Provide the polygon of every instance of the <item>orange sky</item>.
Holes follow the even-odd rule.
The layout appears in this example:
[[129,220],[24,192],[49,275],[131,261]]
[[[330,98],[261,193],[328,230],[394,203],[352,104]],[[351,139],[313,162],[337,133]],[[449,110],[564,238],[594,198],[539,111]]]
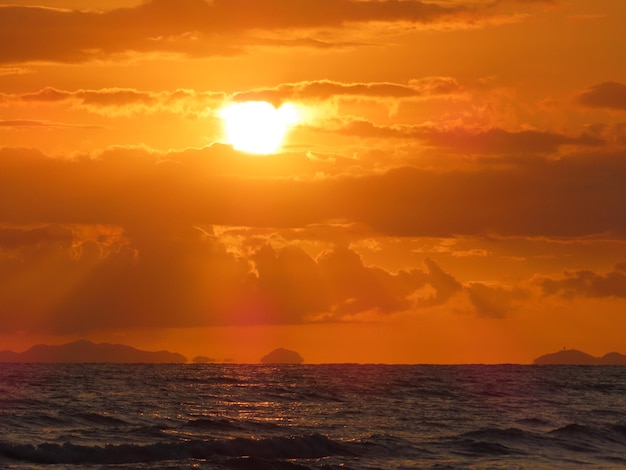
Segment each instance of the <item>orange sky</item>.
[[[0,262],[0,348],[21,351],[38,342],[56,344],[82,338],[211,357],[218,361],[254,362],[277,346],[296,350],[309,362],[467,363],[530,362],[538,355],[567,347],[599,355],[612,351],[626,352],[626,34],[626,2],[611,0],[449,0],[445,1],[337,0],[33,0],[0,2]],[[228,103],[262,100],[296,106],[301,116],[277,152],[263,156],[237,152],[227,143],[220,111]]]

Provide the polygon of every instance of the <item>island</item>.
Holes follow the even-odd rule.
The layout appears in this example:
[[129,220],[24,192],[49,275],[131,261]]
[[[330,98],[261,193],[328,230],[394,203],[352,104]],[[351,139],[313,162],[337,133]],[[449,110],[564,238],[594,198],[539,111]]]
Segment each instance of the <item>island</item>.
[[534,364],[543,365],[626,365],[626,355],[615,352],[608,353],[601,357],[595,357],[587,353],[574,349],[564,349],[564,350],[540,356],[534,360]]
[[186,363],[187,359],[183,355],[167,351],[143,351],[127,345],[103,343],[98,344],[85,340],[81,340],[61,345],[50,345],[40,344],[20,353],[8,350],[0,351],[0,362],[27,363]]
[[201,356],[196,356],[192,359],[192,363],[201,364],[213,363],[217,361],[213,358],[212,358],[205,356],[199,355]]
[[304,361],[302,357],[298,352],[282,348],[277,348],[261,358],[260,362],[264,364],[300,364]]

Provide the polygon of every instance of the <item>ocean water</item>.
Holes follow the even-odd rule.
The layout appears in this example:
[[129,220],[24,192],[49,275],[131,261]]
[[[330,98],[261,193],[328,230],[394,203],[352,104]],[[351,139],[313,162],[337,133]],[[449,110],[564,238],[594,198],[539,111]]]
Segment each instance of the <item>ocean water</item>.
[[626,468],[626,366],[529,366],[507,365],[488,366],[366,365],[216,365],[10,364],[0,364],[0,469],[160,469],[197,468],[204,469],[357,470],[380,469],[483,469]]

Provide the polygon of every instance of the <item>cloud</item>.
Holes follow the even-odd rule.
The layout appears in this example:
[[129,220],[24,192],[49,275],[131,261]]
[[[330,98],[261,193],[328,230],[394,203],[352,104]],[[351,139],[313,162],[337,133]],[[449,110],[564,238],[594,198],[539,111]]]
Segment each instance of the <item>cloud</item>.
[[338,97],[353,97],[379,99],[403,99],[457,94],[464,90],[457,80],[451,77],[424,77],[426,78],[412,80],[407,84],[403,84],[387,82],[347,83],[328,80],[307,81],[282,84],[276,87],[259,89],[235,93],[232,98],[237,101],[262,100],[278,103],[296,100],[326,100]]
[[497,1],[492,1],[491,4],[494,5],[506,3],[533,3],[551,5],[560,5],[562,0],[495,0]]
[[[66,102],[77,108],[103,114],[129,114],[141,112],[175,112],[189,114],[201,114],[209,108],[220,106],[229,96],[223,92],[205,92],[187,89],[180,89],[172,91],[152,92],[128,88],[81,89],[74,91],[61,90],[51,87],[47,87],[35,92],[19,94],[0,94],[1,102],[13,104],[50,104]],[[464,89],[455,79],[448,77],[427,77],[417,80],[412,80],[407,84],[378,82],[362,83],[347,83],[324,80],[282,84],[276,87],[237,92],[229,98],[236,101],[264,100],[276,103],[287,101],[329,100],[339,97],[353,97],[379,99],[403,99],[458,94]]]
[[451,274],[444,272],[431,258],[426,258],[425,263],[427,267],[429,276],[429,283],[434,290],[434,294],[432,297],[421,300],[427,305],[432,306],[444,304],[447,301],[456,293],[462,289],[461,283],[454,278]]
[[626,145],[626,122],[617,122],[615,123],[597,123],[586,126],[586,132],[601,139],[610,144],[616,147],[621,147]]
[[434,262],[429,261],[427,273],[420,270],[401,271],[395,274],[374,266],[365,266],[361,258],[355,251],[344,245],[336,245],[333,249],[325,251],[314,260],[300,248],[289,246],[277,251],[267,245],[263,245],[251,256],[257,276],[255,291],[263,295],[266,305],[270,305],[283,315],[289,315],[282,319],[287,322],[321,319],[330,320],[342,320],[366,312],[374,311],[381,314],[388,314],[409,309],[414,305],[409,296],[416,290],[430,283],[436,291],[438,296],[430,303],[435,304],[443,303],[451,296],[447,284],[441,282],[441,277],[448,276]]
[[[361,221],[378,230],[399,235],[446,236],[464,234],[492,234],[534,236],[578,236],[595,233],[624,233],[626,222],[622,201],[626,194],[626,189],[619,179],[624,177],[626,162],[623,156],[608,155],[603,157],[599,155],[582,158],[571,157],[556,161],[529,158],[497,162],[493,167],[487,165],[482,169],[437,172],[412,168],[401,168],[389,171],[382,176],[370,176],[348,182],[343,198],[348,199],[350,192],[356,192],[362,198],[358,205],[369,207]],[[383,210],[393,206],[393,211]]]
[[[442,5],[414,0],[400,2],[391,0],[373,1],[341,0],[271,0],[260,2],[253,0],[182,0],[175,2],[167,0],[152,0],[133,7],[96,11],[80,11],[16,5],[0,6],[0,23],[4,25],[0,33],[0,63],[13,64],[32,61],[79,62],[118,56],[132,52],[143,53],[175,53],[198,57],[239,54],[248,46],[272,42],[263,33],[282,32],[283,36],[289,30],[303,31],[380,23],[432,24],[458,22],[472,25],[482,14],[462,5]],[[293,45],[299,46],[328,47],[328,43],[300,35],[295,38],[282,38],[285,44],[294,39]]]
[[[80,334],[101,329],[144,327],[188,327],[218,325],[288,324],[352,320],[365,313],[384,315],[408,309],[443,304],[458,290],[457,282],[432,260],[427,260],[427,272],[417,269],[392,273],[376,266],[365,266],[358,254],[348,247],[338,245],[314,259],[300,248],[290,245],[277,249],[251,239],[244,239],[239,255],[232,253],[210,229],[203,230],[191,227],[149,227],[137,225],[128,227],[116,241],[101,238],[107,231],[85,238],[73,227],[50,226],[32,229],[0,229],[0,276],[9,280],[0,286],[0,310],[5,331],[24,328],[50,330],[60,334]],[[428,305],[415,303],[410,296],[415,290],[430,284],[436,293]],[[11,255],[19,249],[19,256]]]
[[538,281],[545,295],[559,295],[567,298],[580,297],[603,298],[609,297],[626,298],[626,261],[615,265],[613,270],[603,274],[594,272],[590,270],[566,271],[563,277],[559,278],[544,278]]
[[574,137],[551,132],[530,130],[514,131],[493,128],[484,131],[472,132],[465,129],[455,129],[448,131],[440,131],[430,128],[425,134],[425,142],[429,145],[465,153],[488,154],[520,154],[553,153],[561,146],[566,145],[599,146],[603,143],[601,139],[585,135]]
[[51,87],[47,87],[35,92],[18,94],[0,94],[0,101],[9,104],[39,105],[45,104],[68,103],[76,108],[99,114],[112,115],[127,115],[141,113],[167,112],[195,116],[206,114],[207,109],[215,108],[223,102],[227,95],[221,92],[204,92],[187,89],[178,89],[173,91],[151,92],[128,88],[81,89],[74,91],[61,90]]
[[[496,164],[464,170],[444,171],[408,167],[349,176],[340,170],[319,177],[319,163],[302,154],[283,154],[261,158],[242,155],[223,145],[165,153],[142,148],[118,147],[68,158],[50,157],[32,149],[0,149],[0,277],[9,280],[0,285],[0,308],[7,331],[26,328],[52,329],[58,333],[81,333],[94,329],[247,324],[294,324],[362,319],[445,305],[465,289],[478,315],[496,318],[505,317],[523,297],[524,291],[474,282],[464,288],[455,276],[427,257],[422,268],[393,271],[365,263],[358,253],[330,231],[322,235],[330,247],[315,258],[287,239],[274,247],[255,234],[254,227],[280,229],[308,229],[307,236],[330,223],[354,224],[378,235],[410,236],[481,235],[553,236],[572,237],[601,233],[626,234],[624,211],[626,156],[618,153],[577,153],[556,160],[529,157],[503,159]],[[609,273],[576,272],[541,281],[545,294],[623,296],[626,265],[621,264]],[[211,230],[211,224],[252,228],[234,250]]]
[[461,127],[449,129],[439,129],[431,126],[419,125],[399,125],[389,126],[377,125],[365,120],[357,119],[351,119],[346,122],[340,122],[338,126],[326,129],[318,128],[320,131],[337,133],[365,138],[386,138],[419,140],[426,145],[458,153],[469,154],[495,155],[520,154],[543,154],[556,152],[563,145],[598,146],[603,144],[604,140],[597,136],[585,134],[578,136],[570,136],[553,132],[529,130],[515,131],[510,131],[498,128],[480,129],[469,129]]
[[16,128],[29,127],[54,128],[72,128],[95,129],[100,129],[104,127],[100,126],[75,124],[40,120],[18,119],[12,120],[0,120],[0,127]]
[[63,90],[52,87],[46,87],[34,92],[15,94],[0,93],[0,103],[14,105],[68,104],[75,108],[106,115],[128,115],[142,113],[166,112],[194,116],[206,115],[208,110],[217,108],[229,99],[235,101],[262,100],[280,104],[286,101],[321,101],[339,98],[367,98],[375,100],[393,100],[460,96],[464,91],[464,87],[451,77],[426,77],[412,80],[406,84],[387,82],[375,82],[349,83],[327,80],[307,81],[281,84],[275,87],[255,89],[239,92],[229,95],[225,92],[184,89],[156,92],[127,88],[80,89],[73,91]]
[[60,226],[47,226],[43,227],[27,229],[19,228],[6,228],[0,227],[0,249],[17,249],[23,247],[51,243],[57,243],[61,246],[66,248],[71,246],[74,238],[73,233],[70,229]]
[[578,103],[584,106],[594,108],[604,108],[616,110],[626,110],[626,84],[611,81],[597,84],[579,94],[576,99]]
[[147,225],[212,224],[257,227],[304,227],[333,220],[362,225],[382,234],[409,236],[485,235],[575,237],[597,234],[618,234],[626,232],[626,219],[623,202],[626,198],[626,156],[622,153],[576,153],[555,160],[536,157],[494,159],[480,168],[441,170],[425,168],[403,167],[383,172],[344,174],[350,162],[317,160],[304,154],[281,154],[263,158],[250,157],[221,144],[201,149],[162,153],[142,148],[112,148],[100,153],[77,155],[70,159],[49,157],[33,149],[0,149],[0,202],[0,223],[31,224],[108,224],[125,227],[140,220]]
[[33,72],[29,69],[21,67],[0,67],[0,77],[2,76],[15,75],[21,75],[31,73]]
[[202,26],[202,17],[206,20],[207,33],[215,24],[210,17],[209,4],[198,0],[184,0],[177,3],[157,0],[131,8],[116,9],[99,12],[93,11],[75,11],[38,7],[0,6],[0,21],[5,26],[0,33],[0,63],[15,63],[35,61],[48,61],[73,63],[119,55],[132,51],[143,52],[174,52],[185,51],[189,54],[218,55],[231,54],[238,50],[231,45],[221,44],[217,41],[197,43],[192,33]]
[[499,286],[490,286],[483,283],[474,282],[469,284],[466,288],[470,301],[474,308],[477,315],[482,317],[493,318],[505,318],[509,313],[515,309],[516,302],[525,298],[529,295],[522,288],[507,288]]

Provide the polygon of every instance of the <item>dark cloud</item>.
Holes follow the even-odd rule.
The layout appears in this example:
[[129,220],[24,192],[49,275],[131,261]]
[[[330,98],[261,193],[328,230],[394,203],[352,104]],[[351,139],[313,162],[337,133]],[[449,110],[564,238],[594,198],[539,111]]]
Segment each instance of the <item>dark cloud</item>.
[[469,154],[497,155],[514,154],[539,154],[554,153],[561,146],[567,145],[590,146],[601,146],[604,142],[600,137],[592,135],[571,136],[552,132],[528,130],[518,131],[509,131],[497,128],[491,128],[487,130],[459,128],[444,130],[428,126],[412,125],[383,126],[374,124],[368,121],[353,119],[346,123],[340,123],[338,127],[319,130],[366,138],[388,138],[420,140],[426,145],[435,147],[458,153]]
[[[212,224],[248,227],[305,228],[341,220],[383,234],[415,236],[472,235],[564,236],[569,237],[601,233],[626,233],[625,206],[626,154],[575,154],[556,160],[529,157],[502,159],[500,164],[467,170],[443,171],[405,167],[385,172],[348,176],[341,170],[299,154],[282,154],[262,158],[243,155],[222,144],[201,149],[162,153],[140,148],[115,147],[95,154],[53,159],[33,149],[0,149],[0,310],[6,330],[35,327],[67,334],[105,328],[163,327],[240,324],[295,324],[317,321],[346,321],[365,315],[385,315],[445,304],[464,289],[454,275],[443,270],[434,260],[426,259],[424,268],[393,272],[368,264],[338,236],[333,247],[314,258],[297,246],[274,247],[254,237],[254,232],[233,250],[208,228]],[[625,263],[609,273],[576,272],[559,279],[543,279],[544,292],[565,295],[624,296]],[[475,283],[466,288],[478,315],[500,318],[506,315],[522,297],[523,292]]]
[[[626,172],[626,160],[623,155],[590,155],[580,158],[572,157],[554,161],[528,158],[512,160],[500,167],[486,166],[481,170],[431,172],[412,168],[401,168],[389,171],[383,177],[368,177],[352,181],[346,186],[363,195],[359,206],[370,207],[360,220],[388,233],[415,235],[496,234],[534,236],[576,236],[595,233],[623,233],[626,228],[626,209],[622,203],[626,194],[626,189],[620,180]],[[382,208],[394,208],[385,212]]]
[[506,288],[498,286],[489,286],[482,283],[471,283],[467,288],[469,299],[475,310],[478,316],[492,318],[504,318],[515,309],[516,302],[529,296],[525,291],[519,288]]
[[28,229],[20,228],[7,228],[0,227],[0,249],[17,249],[26,246],[54,243],[66,248],[72,245],[74,237],[73,233],[70,229],[60,226],[46,226],[42,227]]
[[423,284],[422,273],[415,271],[411,273],[404,272],[394,275],[376,267],[365,267],[359,255],[344,246],[320,255],[319,263],[320,269],[325,274],[329,281],[329,295],[335,300],[334,308],[337,312],[345,314],[354,314],[376,308],[386,313],[408,308],[410,304],[406,297]]
[[[242,47],[252,44],[268,44],[259,32],[293,29],[336,28],[351,24],[398,21],[425,24],[453,19],[457,16],[464,21],[472,21],[472,17],[465,6],[445,6],[413,0],[406,1],[308,0],[271,0],[260,2],[253,0],[179,0],[152,0],[135,7],[100,11],[75,11],[26,6],[0,6],[0,63],[15,63],[33,61],[77,62],[130,52],[175,52],[193,56],[228,55],[242,52]],[[319,47],[328,47],[327,43],[300,37],[292,44]]]
[[374,266],[365,266],[361,258],[356,252],[344,245],[337,245],[331,250],[325,251],[315,260],[299,248],[287,247],[277,251],[265,244],[252,255],[257,275],[256,282],[257,292],[264,296],[264,306],[272,305],[277,312],[288,316],[282,320],[289,323],[315,319],[341,320],[349,316],[372,311],[387,314],[407,309],[414,305],[410,297],[414,291],[428,284],[434,288],[437,294],[434,304],[444,303],[450,296],[449,289],[439,281],[440,276],[446,275],[434,262],[429,261],[427,273],[420,270],[401,271],[395,274]]
[[545,295],[559,295],[569,298],[580,296],[585,297],[600,298],[609,297],[626,298],[626,262],[621,263],[616,264],[613,270],[603,274],[588,270],[572,271],[565,272],[563,277],[559,278],[544,278],[539,281]]
[[577,100],[581,105],[594,108],[604,108],[618,110],[626,110],[626,84],[615,82],[605,82],[593,86],[578,95]]
[[457,129],[449,131],[441,131],[430,129],[424,135],[426,144],[465,153],[490,154],[517,154],[554,153],[560,146],[567,145],[597,146],[603,143],[601,139],[586,135],[574,137],[551,132],[528,130],[512,132],[501,129],[494,128],[483,131],[473,132],[462,129]]
[[340,161],[320,161],[301,154],[283,154],[262,158],[245,156],[221,144],[202,149],[165,153],[154,152],[141,148],[113,148],[99,154],[78,156],[72,159],[52,158],[31,149],[0,149],[0,223],[31,224],[109,224],[126,227],[128,223],[139,221],[146,225],[212,224],[261,227],[303,227],[332,220],[361,224],[381,233],[411,236],[488,235],[573,237],[603,233],[626,233],[626,156],[622,153],[579,153],[556,159],[523,157],[497,160],[479,169],[453,170],[446,171],[405,167],[385,172],[348,176],[343,173],[348,164]]
[[591,134],[606,141],[608,144],[612,144],[617,147],[626,145],[626,123],[622,122],[615,123],[597,123],[586,126],[586,131]]
[[154,327],[199,326],[215,324],[234,324],[246,322],[248,313],[236,309],[235,301],[243,292],[249,269],[247,263],[231,254],[211,235],[191,228],[157,227],[153,229],[129,227],[127,233],[130,241],[128,246],[103,258],[94,258],[84,254],[76,263],[92,265],[87,273],[78,279],[64,299],[55,306],[49,328],[61,332],[106,328],[150,326]]
[[[219,325],[290,324],[353,319],[361,313],[389,314],[411,308],[445,303],[456,289],[456,281],[431,260],[427,262],[427,271],[414,270],[391,273],[375,266],[365,266],[357,253],[345,246],[337,246],[314,259],[299,248],[292,246],[276,249],[250,239],[243,242],[241,254],[234,254],[210,231],[189,227],[149,227],[129,225],[122,238],[102,251],[98,237],[80,240],[69,228],[47,227],[36,229],[3,229],[0,233],[1,246],[20,251],[20,257],[0,250],[0,277],[7,280],[0,285],[0,311],[5,332],[17,329],[46,330],[65,334],[115,328],[151,327],[187,327]],[[415,290],[430,284],[436,293],[429,305],[415,304],[411,297]]]
[[0,63],[14,63],[34,61],[79,62],[135,51],[140,52],[182,52],[192,55],[226,55],[241,52],[237,46],[217,41],[194,41],[193,32],[203,30],[210,32],[215,23],[211,18],[209,4],[199,0],[185,0],[178,2],[158,0],[133,7],[100,12],[63,10],[39,7],[0,6],[0,21],[4,26],[0,32]]
[[440,305],[446,302],[456,293],[462,289],[461,283],[454,278],[451,274],[444,272],[432,259],[428,258],[425,261],[428,271],[429,277],[429,283],[436,293],[433,296],[422,301],[427,305]]

